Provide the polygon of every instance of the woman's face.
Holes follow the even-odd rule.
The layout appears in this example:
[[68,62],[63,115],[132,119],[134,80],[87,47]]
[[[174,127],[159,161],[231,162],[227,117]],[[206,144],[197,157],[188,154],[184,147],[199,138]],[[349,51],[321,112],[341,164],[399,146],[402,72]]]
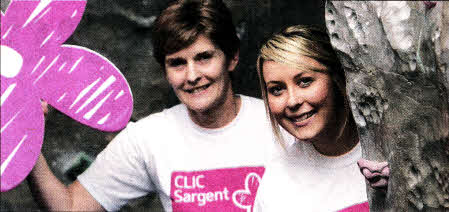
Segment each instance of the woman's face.
[[332,81],[328,73],[327,68],[314,59],[307,57],[301,57],[299,63],[306,64],[312,68],[303,70],[283,64],[272,61],[265,61],[263,64],[263,70],[264,80],[267,86],[266,90],[270,109],[276,120],[280,125],[299,140],[308,141],[316,141],[333,135],[338,127],[336,125],[336,115],[334,103],[334,94]]
[[229,78],[229,72],[233,71],[238,62],[238,56],[227,62],[224,52],[215,46],[210,39],[204,36],[200,36],[192,45],[175,53],[165,56],[165,62],[166,76],[169,82],[180,101],[186,105],[188,109],[198,112],[203,112],[215,107],[226,99],[231,87],[231,82]]

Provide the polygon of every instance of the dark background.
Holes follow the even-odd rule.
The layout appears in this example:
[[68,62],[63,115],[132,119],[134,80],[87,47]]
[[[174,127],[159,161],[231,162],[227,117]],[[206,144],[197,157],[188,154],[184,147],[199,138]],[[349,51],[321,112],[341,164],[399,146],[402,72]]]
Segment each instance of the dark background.
[[[138,120],[148,115],[177,104],[178,101],[165,79],[161,68],[152,56],[151,33],[151,26],[155,18],[168,4],[170,0],[88,0],[84,15],[77,29],[66,43],[83,46],[100,53],[113,62],[121,71],[129,82],[134,98],[134,108],[132,120]],[[285,26],[297,24],[312,24],[324,27],[324,0],[223,0],[232,10],[235,25],[241,38],[240,61],[234,76],[234,90],[239,93],[251,96],[260,97],[260,93],[255,65],[258,47],[265,37]],[[96,131],[74,121],[58,111],[51,109],[47,118],[45,139],[42,151],[46,157],[51,168],[57,177],[67,184],[71,182],[117,134]],[[12,190],[1,194],[1,211],[23,211],[38,210],[36,204],[32,198],[26,182]],[[121,211],[147,211],[151,209],[155,211],[163,211],[155,195],[150,195],[132,202]],[[1,0],[1,6],[3,13],[7,7],[9,0]]]

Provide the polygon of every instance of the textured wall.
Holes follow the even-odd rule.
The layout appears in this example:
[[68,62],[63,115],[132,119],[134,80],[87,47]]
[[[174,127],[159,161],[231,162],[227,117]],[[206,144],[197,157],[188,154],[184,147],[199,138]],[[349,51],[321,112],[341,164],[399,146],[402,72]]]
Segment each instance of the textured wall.
[[[86,10],[79,26],[67,43],[83,46],[94,50],[104,55],[120,69],[130,84],[134,97],[134,111],[131,119],[136,120],[176,104],[177,100],[166,81],[160,67],[152,57],[151,32],[151,24],[162,9],[167,6],[169,1],[159,0],[88,0]],[[312,0],[299,2],[295,0],[224,0],[230,7],[242,41],[240,62],[234,77],[234,87],[237,92],[252,96],[260,96],[255,65],[256,53],[262,39],[283,26],[294,24],[313,24],[324,25],[324,2]],[[46,124],[46,138],[42,150],[55,174],[66,183],[70,183],[77,172],[76,168],[82,168],[102,150],[116,134],[100,132],[81,125],[55,110],[50,110]],[[19,211],[27,210],[36,208],[25,182],[20,185],[11,191],[1,194],[1,209]],[[149,196],[132,203],[122,211],[136,210],[149,207],[152,202],[157,202],[156,198]],[[9,0],[1,0],[1,9],[5,10]],[[161,210],[156,203],[155,210]]]
[[364,157],[371,160],[389,161],[391,173],[387,195],[386,196],[369,189],[371,211],[417,211],[426,210],[449,211],[449,103],[448,99],[449,83],[449,28],[449,2],[439,2],[433,7],[426,6],[422,1],[368,2],[333,1],[326,4],[326,23],[332,42],[345,68],[351,105],[360,133]]

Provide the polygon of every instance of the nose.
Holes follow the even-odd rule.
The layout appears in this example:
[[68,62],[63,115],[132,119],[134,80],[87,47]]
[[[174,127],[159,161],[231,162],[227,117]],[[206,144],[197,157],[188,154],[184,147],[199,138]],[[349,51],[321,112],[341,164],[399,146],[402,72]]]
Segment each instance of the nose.
[[199,70],[197,70],[197,69],[193,63],[188,63],[187,66],[186,78],[188,83],[193,85],[198,83],[201,78],[201,74]]
[[288,89],[287,109],[288,107],[291,111],[295,111],[298,110],[301,105],[303,104],[304,100],[303,95],[302,97],[301,92],[294,88],[290,88],[291,89]]

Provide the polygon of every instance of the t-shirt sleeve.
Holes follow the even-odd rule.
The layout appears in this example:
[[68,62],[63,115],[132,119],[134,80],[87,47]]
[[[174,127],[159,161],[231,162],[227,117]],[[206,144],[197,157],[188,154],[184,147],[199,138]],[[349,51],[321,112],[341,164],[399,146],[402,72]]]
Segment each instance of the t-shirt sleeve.
[[146,195],[149,192],[154,191],[154,187],[147,170],[147,166],[142,158],[142,154],[139,148],[138,141],[134,138],[135,134],[133,131],[133,122],[128,127],[118,134],[104,150],[98,155],[96,159],[88,169],[77,178],[86,189],[107,211],[117,211],[130,200]]

